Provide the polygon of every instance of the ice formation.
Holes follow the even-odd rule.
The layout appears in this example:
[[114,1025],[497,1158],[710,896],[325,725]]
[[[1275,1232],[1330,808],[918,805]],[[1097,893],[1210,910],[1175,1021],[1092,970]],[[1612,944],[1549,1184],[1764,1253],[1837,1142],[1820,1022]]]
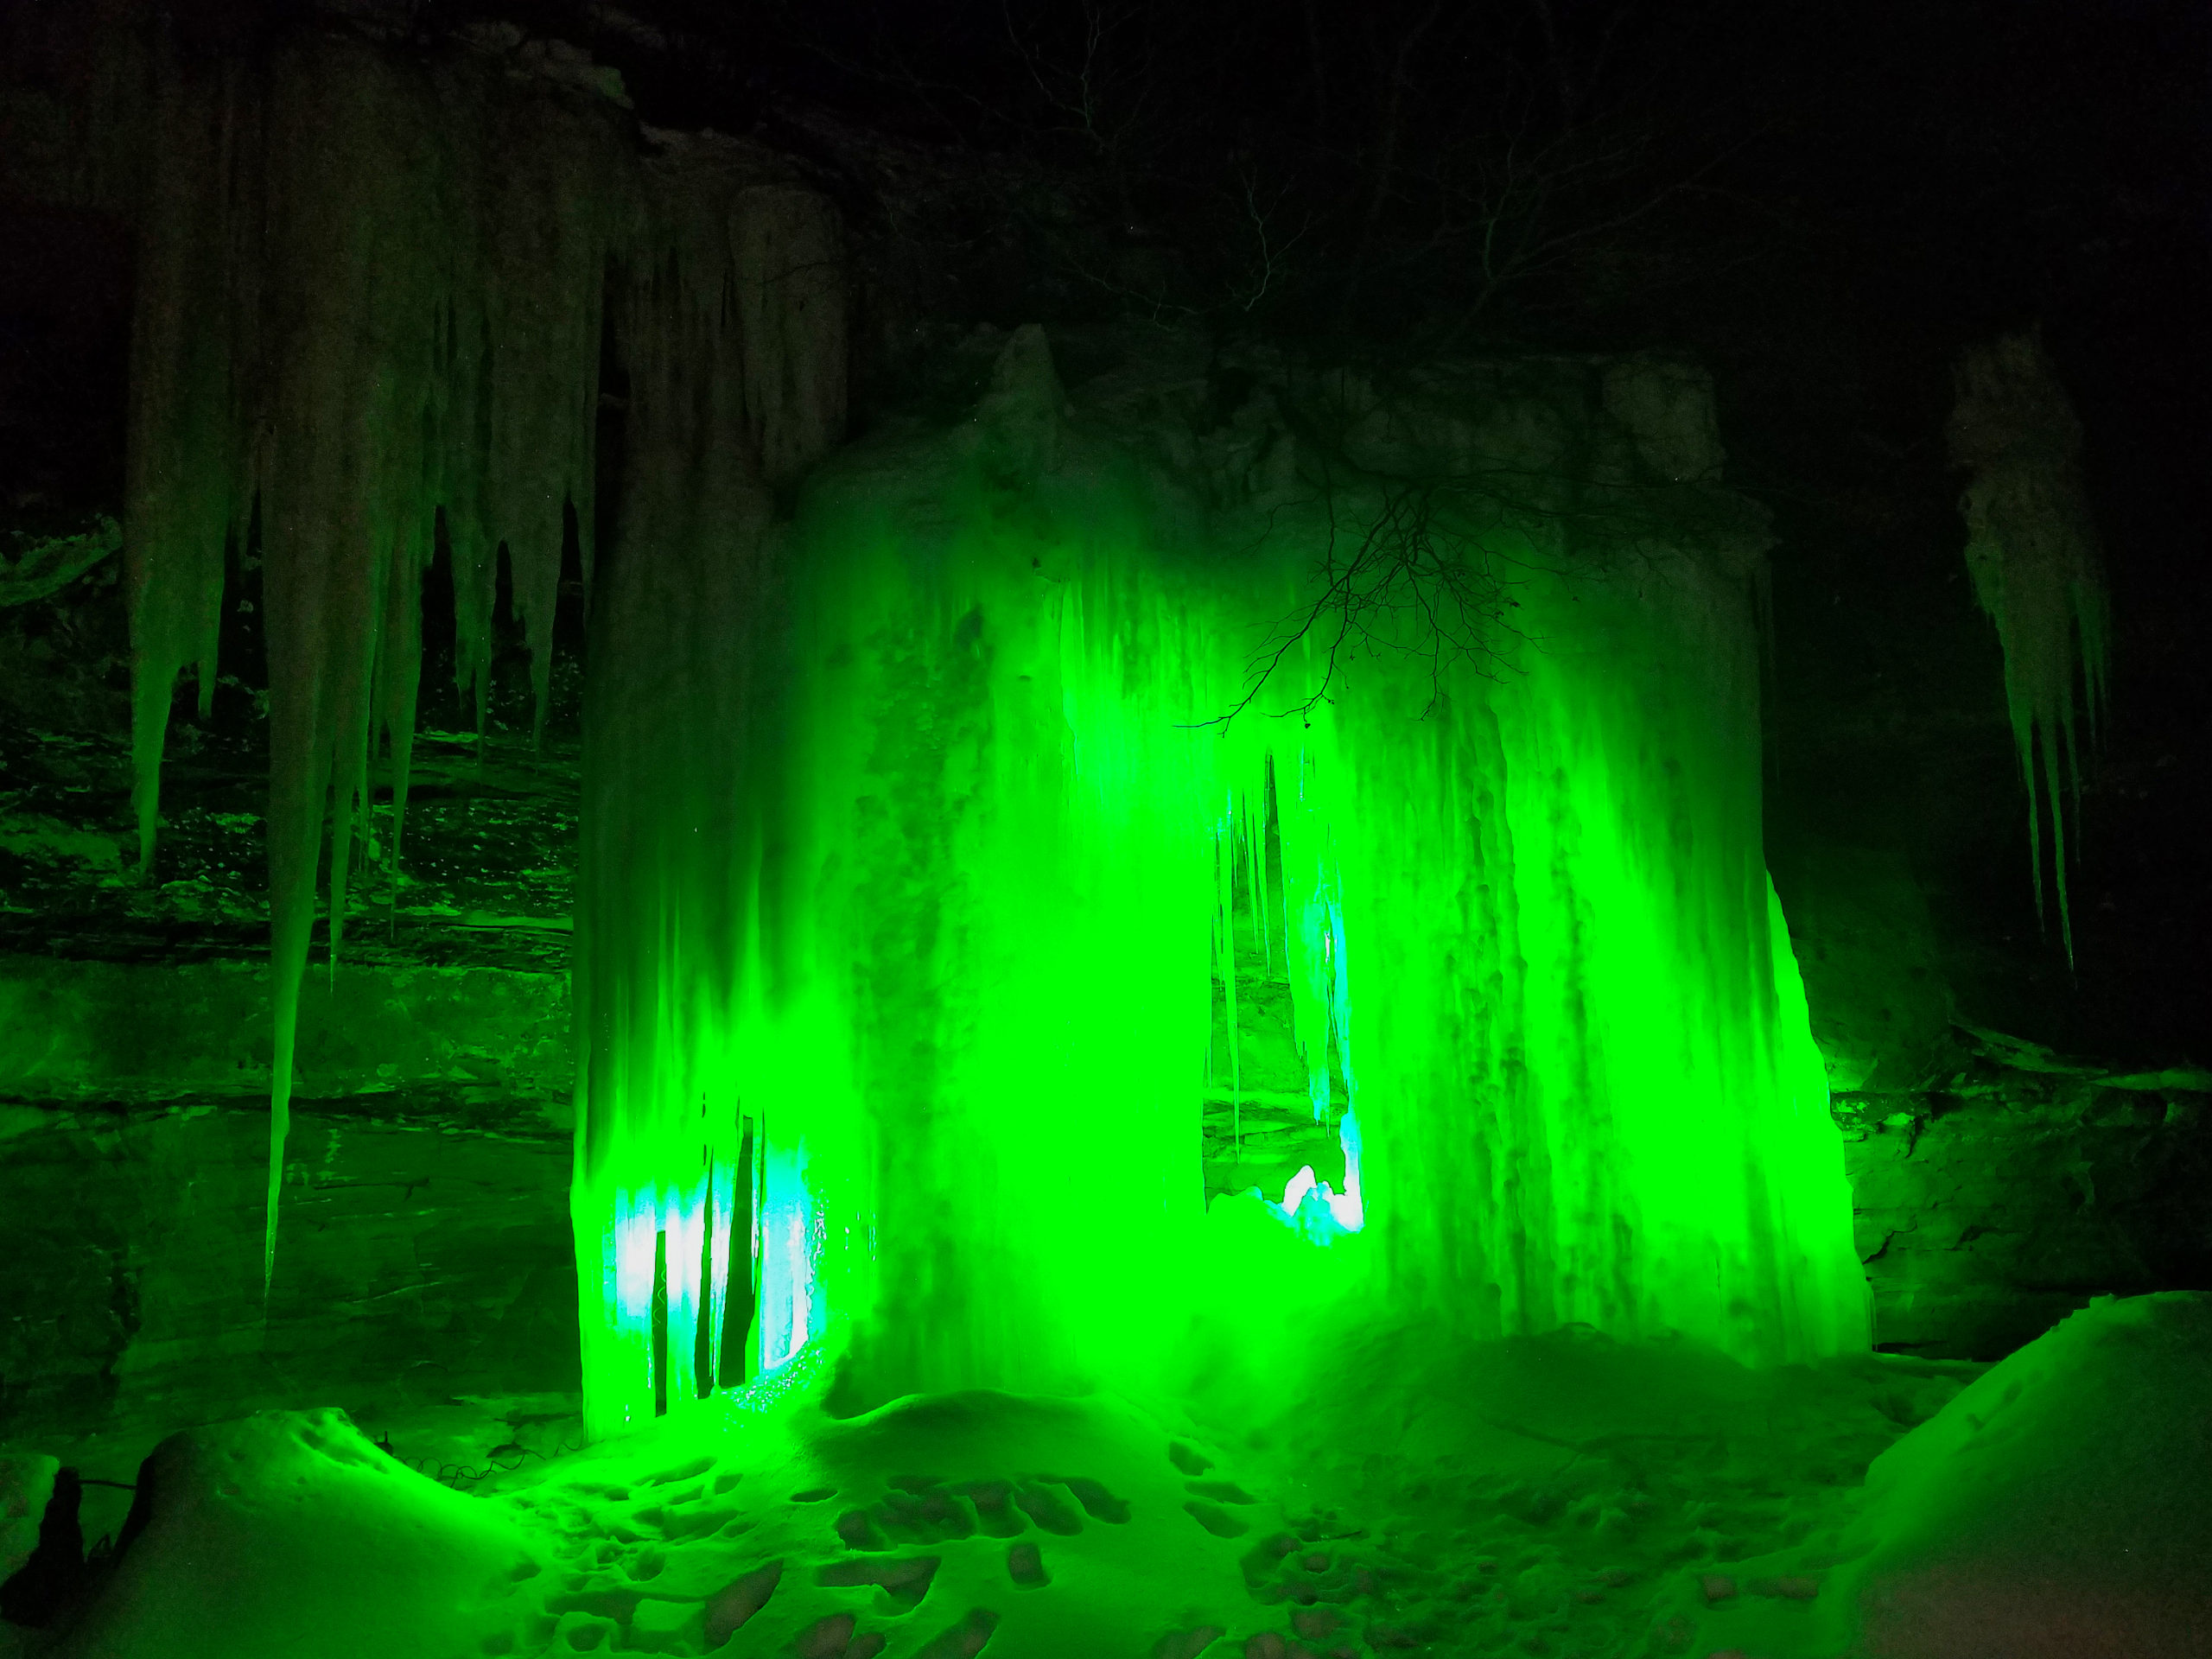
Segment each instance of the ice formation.
[[[1325,514],[1371,511],[1363,485],[1217,513],[1193,485],[1068,421],[1041,334],[1014,334],[970,426],[864,442],[815,473],[791,529],[775,622],[753,645],[754,696],[714,718],[744,821],[732,831],[687,807],[672,842],[629,874],[679,894],[691,846],[739,834],[742,856],[715,856],[709,893],[729,909],[662,930],[652,1007],[697,1035],[683,1066],[652,1066],[671,1107],[764,1122],[779,1191],[762,1198],[764,1349],[801,1343],[792,1287],[839,1328],[851,1406],[950,1388],[1167,1389],[1191,1349],[1245,1321],[1262,1347],[1308,1317],[1346,1322],[1379,1306],[1476,1338],[1586,1322],[1627,1337],[1680,1331],[1756,1360],[1802,1359],[1864,1345],[1866,1312],[1824,1080],[1760,850],[1753,567],[1736,545],[1537,546],[1529,525],[1484,527],[1520,550],[1526,647],[1504,671],[1357,659],[1300,719],[1256,708],[1224,724],[1266,630],[1294,608]],[[1341,1261],[1285,1253],[1202,1203],[1194,1093],[1208,1062],[1211,1002],[1229,937],[1267,939],[1287,969],[1313,1107],[1352,1151],[1344,1193],[1294,1184]],[[662,1223],[663,1247],[632,1239],[623,1317],[640,1344],[658,1258],[671,1335],[705,1222],[681,1233]],[[690,705],[649,703],[609,677],[610,702],[650,709],[625,752],[642,757]],[[694,748],[670,739],[660,780],[630,795],[645,804],[693,787]],[[737,965],[719,1003],[677,965],[703,937],[707,956]],[[1290,653],[1276,695],[1298,708],[1321,671],[1319,644]],[[1323,1280],[1344,1300],[1307,1306]]]
[[[421,574],[440,545],[452,559],[460,677],[483,712],[500,556],[505,555],[542,709],[565,538],[572,524],[587,575],[592,568],[603,299],[613,266],[643,391],[637,494],[680,480],[686,512],[717,515],[738,505],[689,467],[740,437],[785,473],[834,427],[839,406],[789,410],[843,377],[834,352],[798,368],[761,346],[789,325],[783,313],[835,294],[836,233],[817,197],[801,241],[783,238],[792,210],[753,206],[773,169],[715,156],[639,161],[603,106],[547,84],[514,81],[474,59],[405,59],[341,32],[306,31],[253,67],[171,65],[158,119],[135,327],[127,537],[134,645],[134,743],[142,868],[155,857],[159,769],[174,681],[192,667],[204,712],[213,694],[226,562],[259,554],[270,674],[273,1055],[270,1171],[264,1274],[273,1264],[300,981],[308,957],[327,834],[328,934],[334,956],[341,944],[356,815],[366,806],[378,742],[387,747],[397,859],[422,659]],[[725,384],[735,405],[690,430],[660,433],[679,401],[712,398]],[[746,340],[753,355],[712,350],[717,331]],[[756,363],[753,381],[716,372]]]
[[[587,707],[575,1010],[582,1051],[574,1211],[584,1299],[584,1355],[595,1433],[637,1424],[787,1356],[793,1324],[807,1333],[806,1289],[784,1265],[806,1260],[810,1216],[798,1207],[787,1111],[806,1111],[805,1096],[772,1100],[740,1084],[730,1045],[740,999],[762,995],[750,971],[759,925],[751,894],[774,855],[758,805],[771,766],[785,539],[774,502],[841,435],[844,381],[839,228],[819,195],[750,178],[737,161],[708,156],[650,181],[671,235],[632,272],[619,333],[629,397],[618,545],[597,574]],[[753,1305],[765,1295],[779,1313],[761,1321],[766,1351],[747,1351]],[[777,1228],[766,1283],[758,1283],[763,1228]]]
[[[1586,1322],[1626,1337],[1681,1331],[1751,1359],[1800,1359],[1863,1345],[1866,1323],[1835,1129],[1759,847],[1754,538],[1712,519],[1710,419],[1678,376],[1642,397],[1637,362],[1595,376],[1578,420],[1616,426],[1611,474],[1525,511],[1463,489],[1435,511],[1515,566],[1519,641],[1493,658],[1330,658],[1306,636],[1237,717],[1255,648],[1298,607],[1331,527],[1372,520],[1395,496],[1388,455],[1317,470],[1258,404],[1270,460],[1228,487],[1198,462],[1073,422],[1039,331],[1014,334],[971,421],[831,454],[844,418],[842,260],[835,212],[763,152],[710,137],[626,149],[602,106],[466,60],[408,60],[339,34],[299,35],[256,70],[175,72],[138,314],[129,525],[142,849],[150,860],[169,687],[188,664],[208,695],[226,554],[261,556],[270,677],[274,1067],[266,1271],[272,1270],[293,1045],[327,818],[331,948],[380,741],[404,808],[426,560],[451,553],[463,680],[481,692],[501,548],[541,685],[567,523],[594,585],[576,1006],[581,1053],[575,1187],[589,1424],[602,1434],[688,1408],[836,1328],[852,1404],[954,1388],[1155,1389],[1238,1319],[1280,1326],[1320,1285],[1473,1338]],[[1236,995],[1239,938],[1287,979],[1312,1108],[1345,1160],[1281,1195],[1265,1241],[1202,1192],[1198,1091],[1209,1066],[1212,996]],[[603,337],[625,398],[614,544],[591,545]],[[1673,525],[1619,509],[1658,490],[1682,511]]]
[[2082,472],[2081,424],[2038,337],[2022,334],[1967,352],[1961,364],[1948,434],[1952,460],[1973,471],[1961,505],[1967,528],[1967,559],[1978,602],[1995,625],[2003,648],[2006,704],[2028,798],[2031,872],[2039,911],[2043,903],[2042,803],[2048,801],[2052,875],[2063,944],[2070,962],[2072,941],[2066,874],[2065,800],[2079,794],[2080,763],[2075,727],[2077,700],[2085,704],[2093,728],[2102,709],[2107,669],[2107,619],[2101,559]]

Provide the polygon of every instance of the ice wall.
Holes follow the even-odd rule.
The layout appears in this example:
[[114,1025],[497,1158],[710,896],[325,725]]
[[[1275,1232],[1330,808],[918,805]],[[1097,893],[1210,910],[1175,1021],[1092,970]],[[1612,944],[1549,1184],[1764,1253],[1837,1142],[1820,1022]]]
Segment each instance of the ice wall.
[[1522,641],[1486,683],[1464,672],[1446,701],[1424,716],[1428,690],[1373,671],[1352,676],[1303,760],[1306,792],[1332,830],[1368,1201],[1394,1303],[1466,1337],[1510,1334],[1582,1322],[1624,1337],[1686,1332],[1749,1360],[1799,1359],[1863,1342],[1866,1319],[1838,1140],[1797,976],[1760,851],[1757,647],[1741,582],[1688,550],[1669,549],[1630,561],[1572,552],[1520,588]]
[[[780,1200],[804,1219],[768,1229],[766,1269],[806,1285],[813,1319],[841,1326],[850,1404],[954,1387],[1171,1386],[1190,1352],[1221,1332],[1389,1306],[1479,1337],[1586,1322],[1624,1335],[1687,1332],[1748,1359],[1791,1360],[1864,1344],[1866,1313],[1836,1133],[1760,847],[1755,567],[1738,550],[1591,540],[1493,521],[1480,532],[1517,550],[1517,632],[1488,661],[1351,653],[1325,686],[1319,635],[1294,647],[1264,697],[1231,721],[1255,652],[1302,595],[1327,526],[1376,509],[1375,480],[1292,486],[1262,513],[1214,512],[1162,465],[1065,423],[1039,335],[1012,340],[974,422],[947,435],[881,442],[836,459],[810,481],[791,546],[787,619],[762,645],[766,695],[744,726],[753,844],[734,870],[728,1076],[801,1176]],[[1344,1137],[1351,1192],[1221,1201],[1204,1213],[1197,1106],[1224,939],[1262,933],[1285,952],[1315,1107]],[[1241,1204],[1281,1243],[1255,1245]]]

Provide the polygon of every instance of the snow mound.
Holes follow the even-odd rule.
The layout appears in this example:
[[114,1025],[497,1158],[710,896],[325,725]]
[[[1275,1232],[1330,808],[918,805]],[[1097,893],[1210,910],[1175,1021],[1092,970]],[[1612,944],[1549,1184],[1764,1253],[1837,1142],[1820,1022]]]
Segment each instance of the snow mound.
[[419,1659],[493,1652],[542,1563],[533,1541],[509,1510],[447,1489],[409,1469],[362,1436],[342,1411],[274,1411],[174,1436],[156,1449],[141,1477],[151,1484],[150,1517],[100,1596],[54,1649],[58,1659]]
[[1692,1596],[1707,1604],[1694,1616],[1679,1614],[1661,1650],[1774,1659],[2196,1659],[2212,1653],[2212,1294],[2169,1293],[2125,1300],[2101,1299],[1985,1373],[1938,1414],[1872,1461],[1859,1515],[1836,1535],[1791,1553],[1700,1573]]
[[1208,1476],[1208,1459],[1130,1408],[1103,1401],[1044,1399],[976,1391],[906,1397],[857,1419],[835,1420],[802,1397],[769,1412],[680,1420],[660,1430],[606,1445],[510,1485],[502,1500],[537,1520],[560,1558],[554,1593],[518,1633],[519,1652],[605,1649],[690,1654],[804,1656],[806,1659],[964,1659],[988,1647],[990,1659],[1183,1659],[1221,1638],[1286,1622],[1252,1600],[1243,1565],[1276,1519],[1240,1488]]
[[1638,1659],[2204,1659],[2212,1637],[2212,1294],[2171,1294],[2095,1304],[1993,1369],[1871,1357],[1760,1370],[1687,1344],[1619,1344],[1584,1331],[1454,1347],[1409,1328],[1351,1340],[1277,1411],[1197,1413],[1192,1433],[1104,1398],[1042,1399],[983,1391],[908,1396],[856,1418],[831,1416],[804,1360],[709,1409],[455,1493],[407,1469],[334,1412],[274,1413],[173,1438],[150,1460],[150,1519],[96,1601],[69,1630],[20,1633],[39,1659],[488,1659],[598,1651],[788,1659],[1379,1659],[1398,1652]]
[[1222,1477],[1206,1455],[1128,1408],[1098,1400],[1035,1399],[985,1392],[907,1397],[860,1418],[834,1419],[802,1389],[778,1401],[739,1402],[534,1468],[476,1495],[451,1491],[397,1462],[337,1411],[276,1412],[171,1438],[149,1461],[151,1518],[97,1600],[44,1654],[61,1659],[469,1659],[599,1650],[815,1659],[1192,1659],[1200,1650],[1241,1651],[1248,1637],[1273,1630],[1278,1653],[1299,1614],[1251,1592],[1292,1547],[1277,1512]]

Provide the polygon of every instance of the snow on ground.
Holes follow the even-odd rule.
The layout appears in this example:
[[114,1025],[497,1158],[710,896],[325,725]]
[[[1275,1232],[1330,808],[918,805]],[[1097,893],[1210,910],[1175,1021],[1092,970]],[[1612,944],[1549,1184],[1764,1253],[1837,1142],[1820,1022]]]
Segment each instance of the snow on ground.
[[[2095,1302],[1986,1372],[1936,1417],[1875,1459],[1848,1523],[1794,1550],[1719,1570],[1683,1652],[1732,1652],[1763,1659],[2202,1659],[2212,1653],[2212,1294],[2174,1293]],[[1819,1587],[1818,1596],[1788,1605],[1741,1592],[1785,1575]]]
[[2212,1295],[2175,1294],[2098,1303],[1994,1369],[1872,1357],[1759,1373],[1681,1344],[1620,1344],[1586,1331],[1448,1350],[1413,1332],[1377,1332],[1325,1347],[1295,1402],[1267,1408],[1203,1393],[1170,1422],[1109,1400],[1035,1400],[982,1392],[915,1397],[842,1421],[820,1410],[820,1368],[792,1368],[723,1409],[450,1491],[387,1456],[336,1412],[272,1413],[172,1438],[154,1459],[153,1521],[73,1627],[0,1639],[0,1651],[73,1659],[461,1659],[597,1651],[858,1659],[1386,1659],[1387,1655],[1744,1656],[1744,1659],[2163,1659],[2212,1654]]

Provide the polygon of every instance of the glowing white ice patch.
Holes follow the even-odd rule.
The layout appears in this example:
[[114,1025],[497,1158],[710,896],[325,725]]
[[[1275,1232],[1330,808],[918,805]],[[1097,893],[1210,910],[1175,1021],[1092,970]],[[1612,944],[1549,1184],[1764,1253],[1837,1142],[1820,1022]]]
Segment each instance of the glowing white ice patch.
[[1360,1173],[1361,1139],[1356,1114],[1348,1110],[1339,1126],[1339,1141],[1345,1155],[1345,1192],[1338,1194],[1327,1183],[1319,1181],[1311,1166],[1301,1167],[1287,1185],[1281,1203],[1269,1202],[1268,1208],[1284,1224],[1295,1229],[1313,1243],[1325,1245],[1344,1236],[1363,1230],[1364,1211]]

